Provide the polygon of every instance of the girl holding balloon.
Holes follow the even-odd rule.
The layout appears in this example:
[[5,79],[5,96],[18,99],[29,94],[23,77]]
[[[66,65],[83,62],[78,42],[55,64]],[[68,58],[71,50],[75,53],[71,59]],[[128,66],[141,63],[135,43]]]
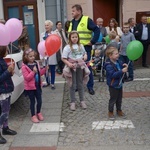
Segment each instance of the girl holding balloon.
[[[24,86],[26,93],[29,97],[30,101],[31,118],[32,122],[37,123],[40,121],[44,120],[44,118],[41,112],[42,100],[41,92],[42,94],[41,85],[41,78],[40,76],[44,74],[46,70],[45,68],[41,69],[40,69],[38,64],[35,60],[36,53],[35,52],[35,51],[30,48],[25,50],[24,49],[23,58],[22,72],[24,79]],[[35,98],[37,102],[37,105],[35,102]],[[35,103],[36,104],[36,112],[35,109]]]
[[8,124],[8,120],[9,116],[10,106],[11,96],[14,89],[14,85],[12,80],[11,77],[13,76],[14,70],[14,65],[12,64],[8,66],[3,58],[7,55],[7,46],[0,46],[0,105],[1,109],[0,122],[0,144],[5,144],[7,142],[5,138],[3,138],[1,133],[3,133],[3,135],[16,135],[17,133],[17,132],[10,129],[9,130]]

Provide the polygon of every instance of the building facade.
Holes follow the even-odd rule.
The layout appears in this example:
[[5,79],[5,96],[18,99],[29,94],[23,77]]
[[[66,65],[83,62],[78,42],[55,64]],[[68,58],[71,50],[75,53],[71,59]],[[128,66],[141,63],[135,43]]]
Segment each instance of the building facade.
[[[32,31],[31,38],[36,37],[33,41],[34,45],[37,45],[39,41],[40,33],[44,32],[44,21],[48,19],[50,19],[53,23],[54,21],[54,30],[55,28],[55,23],[59,20],[65,23],[66,20],[71,20],[72,18],[71,11],[71,7],[75,4],[81,4],[81,5],[83,9],[83,15],[87,15],[95,21],[96,21],[96,18],[100,17],[104,19],[104,26],[107,26],[110,18],[115,18],[118,22],[120,27],[122,27],[122,23],[127,21],[129,17],[133,17],[138,22],[140,21],[140,17],[144,14],[150,17],[150,13],[149,8],[150,4],[150,0],[81,0],[32,0],[28,1],[24,0],[0,0],[0,18],[5,18],[6,20],[13,17],[20,18],[21,18],[25,21],[29,29],[29,31]],[[31,14],[32,16],[31,18],[27,18],[25,14]],[[27,19],[33,19],[33,21],[27,23]],[[31,30],[35,30],[34,32]],[[148,53],[149,55],[150,57],[150,53]]]

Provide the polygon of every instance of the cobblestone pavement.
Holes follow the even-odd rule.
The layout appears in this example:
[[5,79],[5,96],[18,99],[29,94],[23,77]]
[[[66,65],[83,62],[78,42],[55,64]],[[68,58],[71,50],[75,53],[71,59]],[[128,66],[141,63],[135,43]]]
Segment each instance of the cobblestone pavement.
[[[108,101],[109,97],[108,90],[105,82],[98,82],[98,77],[95,77],[96,81],[94,87],[96,94],[93,96],[89,95],[85,87],[85,99],[88,106],[87,110],[82,110],[79,104],[78,95],[77,98],[77,110],[73,112],[69,110],[69,99],[68,88],[66,84],[64,92],[61,120],[65,126],[61,132],[60,130],[58,141],[58,146],[57,150],[100,150],[118,150],[120,149],[125,150],[129,149],[136,150],[150,150],[150,111],[149,113],[150,107],[150,69],[139,68],[135,70],[135,80],[132,82],[125,83],[124,86],[123,111],[127,114],[127,119],[124,121],[130,121],[134,124],[134,128],[126,127],[123,128],[123,126],[118,129],[111,129],[107,127],[99,129],[100,121],[108,121],[107,114]],[[29,110],[29,100],[23,95],[11,106],[10,119],[9,118],[10,127],[18,132],[22,124],[25,117],[26,117]],[[14,136],[5,136],[8,141],[5,145],[0,145],[0,150],[8,150],[14,139]],[[118,122],[123,120],[117,117],[116,119]],[[97,123],[93,127],[91,125]]]
[[[80,106],[77,92],[77,107],[76,111],[69,110],[69,96],[68,89],[67,85],[65,86],[64,99],[63,103],[61,121],[65,124],[64,131],[60,133],[58,143],[58,147],[76,147],[75,149],[77,150],[77,147],[89,147],[110,146],[110,148],[114,146],[120,146],[124,145],[133,146],[142,146],[146,145],[149,146],[145,149],[150,149],[150,107],[150,69],[144,69],[139,68],[135,70],[135,81],[126,83],[124,85],[124,94],[123,103],[122,110],[128,115],[126,120],[130,120],[133,124],[135,128],[128,128],[128,127],[116,129],[105,129],[107,128],[100,129],[92,128],[92,122],[108,121],[107,114],[108,102],[109,96],[107,87],[105,82],[101,82],[95,81],[94,89],[96,94],[93,96],[89,95],[87,91],[85,91],[85,99],[88,106],[87,110],[82,110]],[[141,94],[146,91],[149,93],[147,97]],[[117,117],[116,120],[122,120]],[[95,148],[88,148],[92,150]],[[142,78],[144,80],[138,80]],[[140,91],[141,95],[139,93]]]

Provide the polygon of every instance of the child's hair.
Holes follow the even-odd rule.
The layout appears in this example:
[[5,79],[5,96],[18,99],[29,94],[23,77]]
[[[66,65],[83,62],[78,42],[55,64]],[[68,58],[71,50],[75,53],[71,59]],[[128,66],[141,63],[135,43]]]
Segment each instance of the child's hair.
[[116,47],[111,46],[106,49],[106,53],[105,53],[108,58],[113,54],[113,52],[117,50],[118,51]]
[[111,40],[115,39],[117,35],[116,32],[117,31],[110,31],[109,36],[109,37]]
[[7,46],[0,46],[0,58],[1,58],[5,57],[6,53],[7,49],[8,51]]
[[96,54],[100,56],[100,50],[96,49],[94,54],[96,55]]
[[78,39],[77,43],[79,47],[79,52],[81,50],[80,45],[79,33],[76,31],[74,30],[70,32],[69,34],[69,38],[68,42],[69,40],[68,44],[70,45],[72,52],[73,50],[72,46],[73,44],[71,40],[71,36],[74,34],[77,34],[78,38]]
[[123,23],[123,26],[129,26],[129,24],[130,23],[127,22]]
[[36,53],[33,49],[29,48],[29,49],[24,50],[23,55],[23,59],[22,57],[23,63],[27,64],[28,62],[28,56],[30,52],[34,52],[35,57],[36,57]]

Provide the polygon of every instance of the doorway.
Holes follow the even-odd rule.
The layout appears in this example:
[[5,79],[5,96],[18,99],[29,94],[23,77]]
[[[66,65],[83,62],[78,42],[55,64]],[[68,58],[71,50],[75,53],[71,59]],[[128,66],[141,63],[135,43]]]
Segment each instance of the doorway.
[[[39,41],[38,21],[37,8],[37,0],[32,0],[28,1],[24,0],[3,0],[4,13],[4,17],[6,21],[11,18],[17,18],[22,19],[25,27],[26,25],[29,36],[30,46],[30,47],[35,50],[37,49],[37,45]],[[17,44],[17,42],[14,43]]]
[[103,24],[104,26],[108,26],[109,21],[111,18],[115,18],[119,24],[120,20],[120,1],[118,0],[93,0],[93,12],[94,20],[96,23],[96,19],[99,18],[103,18],[104,22]]

